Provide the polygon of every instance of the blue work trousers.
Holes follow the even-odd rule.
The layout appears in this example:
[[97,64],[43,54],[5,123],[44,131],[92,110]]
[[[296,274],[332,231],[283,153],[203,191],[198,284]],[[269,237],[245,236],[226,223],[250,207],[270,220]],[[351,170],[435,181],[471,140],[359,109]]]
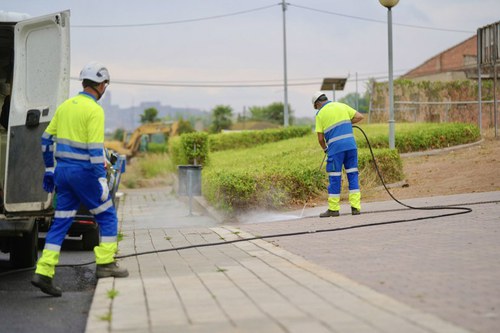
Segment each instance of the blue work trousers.
[[84,168],[80,167],[64,167],[56,168],[55,173],[55,182],[57,193],[57,198],[55,215],[54,220],[47,235],[46,244],[61,245],[82,202],[94,217],[100,228],[100,233],[102,238],[101,242],[116,242],[117,232],[117,220],[116,211],[112,201],[109,196],[103,203],[100,199],[102,193],[102,189],[97,177],[95,175],[92,168]]
[[359,187],[358,170],[358,157],[356,148],[351,150],[343,151],[332,155],[327,158],[326,170],[328,174],[329,180],[328,192],[329,196],[328,201],[330,210],[338,211],[340,208],[340,198],[342,177],[342,168],[344,168],[346,172],[349,186],[349,201],[352,208],[361,209],[360,204],[361,196]]

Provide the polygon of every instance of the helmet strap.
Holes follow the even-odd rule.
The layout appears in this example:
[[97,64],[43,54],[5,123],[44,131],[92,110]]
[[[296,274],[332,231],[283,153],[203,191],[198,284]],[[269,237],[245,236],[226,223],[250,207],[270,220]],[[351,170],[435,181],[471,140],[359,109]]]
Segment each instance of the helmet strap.
[[101,100],[99,99],[101,98],[103,94],[102,94],[93,86],[89,86],[89,88],[91,88],[97,95],[97,100]]

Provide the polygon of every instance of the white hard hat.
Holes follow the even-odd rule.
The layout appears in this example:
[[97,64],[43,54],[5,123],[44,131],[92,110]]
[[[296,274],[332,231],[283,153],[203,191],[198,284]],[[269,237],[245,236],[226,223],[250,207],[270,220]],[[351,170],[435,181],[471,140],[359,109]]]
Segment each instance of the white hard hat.
[[106,81],[110,82],[110,76],[108,70],[105,66],[98,62],[92,61],[84,66],[80,73],[80,80],[88,79],[94,82],[101,83]]
[[314,106],[316,102],[321,96],[326,95],[323,92],[319,91],[318,91],[314,93],[312,98],[312,102],[313,106]]

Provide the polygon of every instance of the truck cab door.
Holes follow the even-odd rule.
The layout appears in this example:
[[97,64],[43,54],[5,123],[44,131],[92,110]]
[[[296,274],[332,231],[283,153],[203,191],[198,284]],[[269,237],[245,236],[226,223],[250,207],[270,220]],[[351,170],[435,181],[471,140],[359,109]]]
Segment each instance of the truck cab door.
[[18,22],[15,26],[14,37],[14,66],[11,101],[7,138],[4,196],[4,206],[6,213],[33,212],[45,211],[51,208],[52,196],[43,191],[42,184],[45,167],[41,152],[41,137],[53,116],[58,105],[68,97],[69,89],[70,52],[69,43],[70,14],[68,10],[62,12]]

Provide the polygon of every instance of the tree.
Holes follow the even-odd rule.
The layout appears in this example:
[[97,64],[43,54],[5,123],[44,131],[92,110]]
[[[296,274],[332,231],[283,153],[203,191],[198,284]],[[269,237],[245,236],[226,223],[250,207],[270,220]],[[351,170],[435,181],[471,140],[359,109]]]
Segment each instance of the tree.
[[119,128],[115,130],[112,135],[112,139],[115,140],[121,141],[124,140],[124,136],[126,132],[125,133],[125,129],[121,128]]
[[140,115],[140,120],[141,124],[150,123],[155,122],[159,120],[158,115],[158,111],[157,109],[152,107],[144,110],[143,114]]
[[362,113],[367,113],[368,111],[369,105],[369,101],[370,97],[368,92],[365,92],[364,96],[362,97],[357,93],[350,93],[348,94],[344,97],[340,99],[339,98],[339,102],[345,103],[353,108],[356,108],[356,99],[358,99],[358,104],[357,111],[361,112]]
[[[254,106],[249,108],[251,115],[251,120],[262,121],[266,121],[278,124],[284,124],[284,104],[280,102],[276,102],[266,106],[262,107],[258,106]],[[289,105],[289,123],[293,125],[293,111]]]
[[209,130],[213,133],[217,133],[224,129],[229,129],[232,123],[232,119],[231,121],[233,111],[231,107],[226,105],[217,105],[212,111],[212,122]]
[[177,131],[179,135],[183,134],[184,133],[188,133],[195,132],[195,130],[189,120],[184,120],[182,116],[178,118],[178,127]]

